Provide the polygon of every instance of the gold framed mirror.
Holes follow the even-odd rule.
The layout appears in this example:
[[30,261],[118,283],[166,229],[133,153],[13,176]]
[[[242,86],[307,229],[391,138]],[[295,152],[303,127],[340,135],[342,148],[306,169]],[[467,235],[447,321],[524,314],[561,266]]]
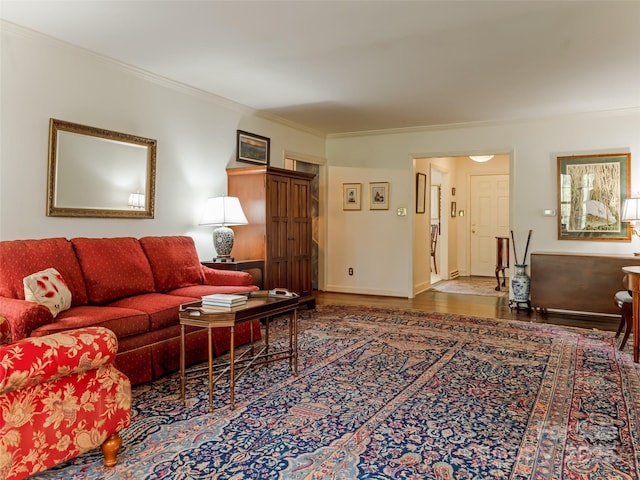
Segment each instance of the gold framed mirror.
[[156,157],[156,140],[78,124],[51,118],[49,128],[49,150],[48,175],[47,216],[64,217],[136,218],[148,219],[154,218]]

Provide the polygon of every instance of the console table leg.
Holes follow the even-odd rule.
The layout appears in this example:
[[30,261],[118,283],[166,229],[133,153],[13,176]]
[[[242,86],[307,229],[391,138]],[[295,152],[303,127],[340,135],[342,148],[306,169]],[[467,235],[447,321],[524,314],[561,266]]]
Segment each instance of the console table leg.
[[185,325],[181,325],[181,336],[180,340],[181,344],[180,357],[180,398],[184,406],[186,403],[185,395],[186,379],[186,371],[185,348]]
[[296,308],[293,313],[293,354],[294,362],[293,360],[294,372],[294,376],[298,376],[298,312]]
[[235,397],[234,393],[235,387],[235,330],[234,326],[230,326],[230,362],[229,371],[230,407],[232,411],[235,407]]
[[209,413],[212,413],[214,409],[213,406],[213,344],[213,338],[212,328],[210,327],[206,330],[208,330],[208,384],[209,406]]

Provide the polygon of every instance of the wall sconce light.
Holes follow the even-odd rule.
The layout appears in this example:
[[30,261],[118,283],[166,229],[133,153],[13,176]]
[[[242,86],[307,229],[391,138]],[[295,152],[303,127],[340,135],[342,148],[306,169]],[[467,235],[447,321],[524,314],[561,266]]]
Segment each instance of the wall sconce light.
[[146,204],[145,199],[145,195],[138,192],[134,193],[129,194],[128,205],[133,209],[142,209],[144,208]]
[[212,225],[219,226],[213,232],[213,243],[218,256],[212,260],[222,262],[235,260],[230,256],[234,241],[234,231],[228,226],[244,225],[249,223],[243,211],[240,203],[237,197],[224,196],[220,197],[209,198],[206,203],[200,225]]
[[482,163],[486,162],[490,160],[495,156],[493,155],[480,155],[478,156],[469,156],[470,159],[476,162]]

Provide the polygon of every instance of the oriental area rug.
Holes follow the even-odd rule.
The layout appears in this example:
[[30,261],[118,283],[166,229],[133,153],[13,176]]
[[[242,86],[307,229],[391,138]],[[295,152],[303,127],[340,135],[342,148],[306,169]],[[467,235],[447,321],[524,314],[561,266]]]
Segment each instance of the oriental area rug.
[[[35,477],[73,479],[347,479],[640,479],[640,371],[628,352],[620,352],[614,347],[613,333],[522,322],[410,311],[394,311],[346,306],[321,306],[314,310],[301,312],[299,343],[299,376],[292,376],[287,362],[273,363],[246,373],[236,385],[236,410],[229,410],[227,384],[219,383],[215,390],[215,411],[208,414],[208,396],[204,380],[188,383],[186,407],[180,403],[178,375],[134,388],[133,424],[122,434],[124,441],[117,466],[110,470],[102,468],[100,451],[91,452]],[[276,325],[278,341],[284,342],[284,329]]]

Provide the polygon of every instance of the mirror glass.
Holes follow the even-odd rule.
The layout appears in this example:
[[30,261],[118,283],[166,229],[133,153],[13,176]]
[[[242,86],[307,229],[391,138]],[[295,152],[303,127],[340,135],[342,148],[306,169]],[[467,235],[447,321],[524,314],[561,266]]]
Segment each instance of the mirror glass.
[[47,216],[69,216],[131,218],[154,218],[156,140],[77,124],[50,118]]

